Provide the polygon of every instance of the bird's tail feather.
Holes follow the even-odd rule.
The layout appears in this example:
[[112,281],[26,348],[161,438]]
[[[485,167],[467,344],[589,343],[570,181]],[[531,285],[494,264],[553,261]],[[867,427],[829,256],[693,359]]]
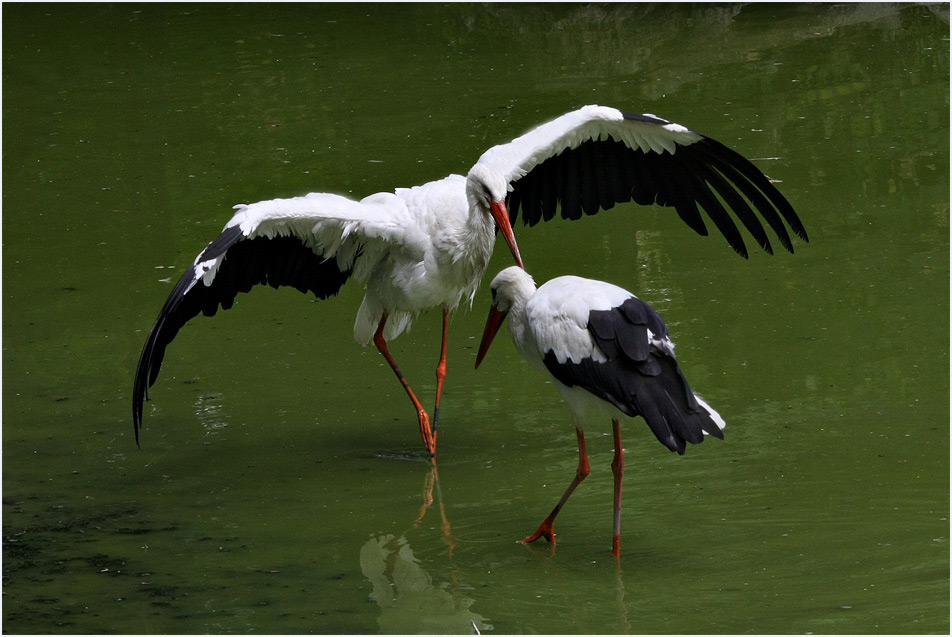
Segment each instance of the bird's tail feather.
[[711,421],[715,424],[719,431],[712,434],[709,430],[702,431],[706,435],[713,435],[719,438],[723,438],[723,434],[719,432],[726,428],[726,423],[720,415],[704,401],[701,397],[696,394],[694,394],[696,400],[700,407],[706,411]]
[[723,430],[725,423],[718,413],[692,392],[675,360],[665,355],[657,358],[661,364],[661,372],[655,376],[642,377],[644,381],[636,398],[641,414],[657,438],[670,449],[680,454],[684,453],[687,442],[697,444],[703,441],[705,435],[723,438]]

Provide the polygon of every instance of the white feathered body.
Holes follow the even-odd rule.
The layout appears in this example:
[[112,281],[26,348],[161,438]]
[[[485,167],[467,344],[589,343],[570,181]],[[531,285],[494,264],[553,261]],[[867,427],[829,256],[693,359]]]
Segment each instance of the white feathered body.
[[[576,427],[582,429],[589,418],[605,416],[618,421],[627,414],[605,398],[605,394],[617,391],[619,387],[608,383],[603,387],[585,386],[579,372],[567,372],[564,377],[578,382],[564,383],[554,371],[556,367],[570,368],[581,364],[598,366],[617,362],[617,354],[613,357],[606,354],[593,338],[592,313],[613,311],[638,298],[634,294],[618,286],[602,281],[573,276],[563,276],[552,279],[536,289],[532,277],[519,268],[511,267],[501,271],[492,284],[498,309],[508,312],[508,330],[517,350],[532,366],[549,375],[569,407]],[[650,326],[644,330],[648,350],[654,356],[674,360],[674,344],[659,316],[653,330]],[[726,425],[720,415],[696,394],[691,394],[706,416],[716,427],[715,434]],[[633,406],[643,410],[647,405],[637,403],[645,397],[632,395],[618,396],[625,404],[629,417]],[[615,372],[627,376],[637,375],[636,369],[626,366],[614,368]]]
[[[413,188],[397,188],[394,193],[378,193],[357,201],[339,195],[319,193],[236,206],[237,212],[224,228],[239,226],[247,238],[294,235],[317,253],[336,261],[341,269],[353,269],[352,277],[366,286],[366,294],[358,312],[354,328],[355,339],[362,344],[369,344],[384,312],[388,317],[384,337],[391,340],[407,329],[415,315],[435,307],[455,310],[464,300],[471,303],[493,250],[495,235],[492,218],[483,214],[471,214],[466,192],[466,179],[458,174]],[[195,267],[204,270],[203,279],[211,281],[226,254],[205,262],[196,261]]]
[[[548,281],[537,289],[527,285],[526,277],[519,276],[518,284],[523,288],[515,293],[508,319],[508,330],[518,351],[533,367],[544,373],[550,374],[543,361],[546,352],[554,352],[560,364],[569,361],[576,363],[588,358],[596,362],[604,362],[608,359],[592,338],[588,328],[589,314],[594,310],[608,310],[621,304],[633,295],[628,291],[607,282],[574,276],[563,276]],[[576,426],[583,428],[587,418],[603,415],[613,419],[620,419],[624,416],[618,409],[579,386],[569,387],[553,377],[553,382],[570,409]],[[673,352],[674,344],[666,337],[662,340],[651,335],[652,345]]]

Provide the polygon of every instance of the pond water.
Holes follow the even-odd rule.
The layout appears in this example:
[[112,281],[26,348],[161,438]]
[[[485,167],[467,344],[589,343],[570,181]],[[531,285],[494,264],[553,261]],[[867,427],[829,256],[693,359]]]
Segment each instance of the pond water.
[[[25,5],[3,5],[3,631],[9,633],[949,633],[949,5],[767,5]],[[795,206],[812,237],[792,254],[736,256],[720,236],[698,237],[669,210],[626,205],[589,219],[516,229],[527,265],[539,281],[571,272],[622,284],[655,306],[670,325],[687,378],[728,421],[725,441],[710,440],[679,458],[658,444],[641,420],[623,426],[628,459],[620,560],[611,558],[611,423],[594,423],[588,432],[592,472],[559,516],[557,549],[516,542],[536,528],[572,477],[577,457],[572,421],[554,389],[501,337],[478,372],[472,368],[490,293],[481,287],[473,311],[453,316],[437,468],[423,458],[414,414],[379,354],[352,341],[352,322],[363,291],[355,284],[325,303],[289,290],[255,289],[227,312],[191,322],[172,344],[146,410],[141,450],[135,446],[130,411],[133,374],[142,344],[175,279],[231,215],[231,205],[318,190],[358,197],[466,171],[485,149],[588,102],[661,115],[715,137],[755,160]],[[391,348],[426,404],[432,400],[441,317],[431,312]],[[490,273],[510,264],[508,252],[497,248]]]

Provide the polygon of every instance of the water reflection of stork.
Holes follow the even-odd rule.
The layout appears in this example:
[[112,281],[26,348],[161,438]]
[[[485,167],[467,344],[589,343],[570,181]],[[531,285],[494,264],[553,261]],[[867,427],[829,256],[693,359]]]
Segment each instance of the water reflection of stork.
[[373,536],[362,546],[359,559],[362,572],[372,584],[373,590],[370,596],[380,607],[378,622],[381,634],[425,633],[430,634],[477,634],[493,628],[486,618],[470,610],[476,600],[459,592],[464,588],[458,581],[453,551],[456,545],[444,507],[437,468],[434,461],[425,478],[420,512],[412,527],[418,529],[427,513],[435,504],[439,514],[441,539],[448,549],[447,556],[450,566],[450,581],[443,584],[434,584],[433,578],[414,554],[406,535],[382,534]]
[[[784,222],[801,238],[808,238],[794,210],[758,168],[741,155],[705,135],[652,115],[627,113],[609,107],[587,106],[547,122],[510,142],[488,149],[465,176],[454,175],[416,187],[375,194],[358,201],[325,192],[236,206],[237,211],[221,233],[197,257],[172,290],[145,343],[134,378],[133,419],[137,443],[147,389],[155,382],[167,347],[190,318],[231,308],[238,293],[250,291],[255,285],[290,286],[323,299],[335,294],[351,277],[366,284],[366,294],[357,313],[353,334],[362,345],[373,342],[396,374],[414,406],[424,444],[431,455],[435,455],[439,405],[445,376],[449,315],[466,299],[472,300],[492,253],[496,231],[501,231],[517,264],[523,265],[511,226],[521,209],[525,226],[554,218],[558,209],[564,219],[578,219],[629,201],[673,207],[684,222],[699,234],[708,234],[699,205],[738,254],[748,255],[731,211],[764,250],[772,251],[762,220],[768,224],[786,249],[793,250]],[[444,318],[432,422],[390,353],[386,344],[405,330],[419,313],[439,307]]]
[[575,477],[548,517],[522,542],[529,543],[542,537],[555,545],[554,519],[577,486],[590,472],[583,430],[589,414],[604,415],[612,419],[615,455],[612,464],[614,483],[613,555],[620,555],[620,515],[624,456],[620,435],[621,418],[642,416],[659,441],[673,451],[683,454],[687,443],[701,443],[707,434],[723,439],[724,420],[699,397],[694,394],[674,358],[674,347],[662,318],[646,303],[622,288],[604,282],[572,276],[554,278],[537,289],[531,276],[519,267],[506,268],[492,280],[493,303],[475,363],[478,367],[503,321],[509,315],[509,332],[520,354],[535,367],[549,374],[569,407],[576,427],[579,450],[579,462]]

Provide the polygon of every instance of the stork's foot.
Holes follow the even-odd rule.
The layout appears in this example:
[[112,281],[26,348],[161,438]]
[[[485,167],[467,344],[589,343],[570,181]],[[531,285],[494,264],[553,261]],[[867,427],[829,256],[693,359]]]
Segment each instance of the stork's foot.
[[436,454],[436,435],[431,428],[429,416],[426,411],[422,409],[418,411],[418,416],[422,440],[431,458],[434,458]]
[[522,543],[526,544],[534,542],[540,538],[544,538],[548,542],[555,545],[556,541],[552,520],[547,518],[533,534],[520,541]]

